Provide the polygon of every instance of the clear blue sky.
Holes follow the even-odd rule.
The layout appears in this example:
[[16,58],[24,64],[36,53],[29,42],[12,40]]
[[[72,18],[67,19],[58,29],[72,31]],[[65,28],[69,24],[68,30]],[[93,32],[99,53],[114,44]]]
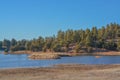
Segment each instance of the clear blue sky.
[[42,37],[48,36],[52,36],[52,35],[57,33],[58,30],[75,29],[81,29],[91,28],[92,26],[96,26],[99,28],[102,26],[108,24],[106,23],[115,22],[120,23],[120,0],[0,0],[0,40],[2,40],[5,38],[9,39],[13,38],[20,39],[29,39],[36,38],[39,36],[44,36]]

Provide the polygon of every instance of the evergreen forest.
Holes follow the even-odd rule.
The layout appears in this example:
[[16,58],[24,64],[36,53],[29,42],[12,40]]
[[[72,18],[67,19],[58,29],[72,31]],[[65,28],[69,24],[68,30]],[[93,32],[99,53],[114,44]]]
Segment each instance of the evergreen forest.
[[5,39],[2,41],[0,41],[0,48],[1,50],[10,51],[16,51],[27,50],[36,52],[40,51],[47,52],[47,51],[54,52],[73,52],[78,53],[82,51],[91,52],[94,50],[99,49],[111,50],[118,51],[120,50],[120,25],[116,23],[111,23],[104,26],[100,27],[102,28],[93,27],[90,29],[88,28],[84,30],[83,29],[77,30],[69,29],[65,31],[59,30],[56,35],[51,36],[47,37],[44,37],[40,36],[31,40],[24,39],[20,40],[12,39],[11,40]]

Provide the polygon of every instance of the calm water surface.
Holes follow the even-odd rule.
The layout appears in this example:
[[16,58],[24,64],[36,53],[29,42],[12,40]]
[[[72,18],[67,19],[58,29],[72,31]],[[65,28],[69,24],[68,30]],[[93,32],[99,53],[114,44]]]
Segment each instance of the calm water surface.
[[13,55],[7,54],[9,55],[0,54],[0,68],[16,68],[31,67],[47,67],[52,66],[58,64],[67,64],[65,63],[70,64],[120,64],[120,56],[104,56],[97,58],[93,56],[84,56],[68,57],[62,57],[61,59],[49,60],[32,60],[28,59],[28,55],[27,54]]

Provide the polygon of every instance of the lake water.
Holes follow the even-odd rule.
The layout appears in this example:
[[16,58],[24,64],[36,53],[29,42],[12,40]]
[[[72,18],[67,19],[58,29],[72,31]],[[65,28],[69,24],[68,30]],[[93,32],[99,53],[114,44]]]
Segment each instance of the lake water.
[[58,64],[120,64],[120,56],[102,56],[98,58],[97,58],[93,56],[84,56],[68,57],[62,57],[61,59],[49,60],[32,60],[28,59],[28,55],[26,54],[15,55],[7,54],[9,55],[0,54],[0,68],[17,68],[32,67],[47,67],[52,66]]

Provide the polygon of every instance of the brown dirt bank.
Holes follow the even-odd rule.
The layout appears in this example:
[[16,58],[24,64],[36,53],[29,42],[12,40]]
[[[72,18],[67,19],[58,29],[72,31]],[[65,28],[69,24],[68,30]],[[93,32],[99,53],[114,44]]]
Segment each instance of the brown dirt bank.
[[111,56],[120,56],[120,52],[114,51],[109,51],[105,52],[99,52],[95,54],[97,55],[108,56],[106,55]]
[[52,54],[50,53],[55,54],[59,54],[61,56],[67,55],[70,56],[83,55],[92,55],[99,56],[97,55],[106,56],[116,56],[114,55],[118,56],[117,55],[119,56],[120,54],[120,52],[116,51],[105,51],[99,52],[101,51],[98,52],[96,51],[92,53],[74,53],[60,52],[39,52],[25,51],[13,51],[15,52],[10,52],[10,54],[38,54],[43,53]]
[[53,67],[47,68],[29,68],[13,69],[1,69],[0,72],[0,80],[120,80],[120,65],[58,65]]
[[32,54],[34,52],[30,51],[25,51],[27,50],[23,51],[18,51],[8,52],[11,54]]
[[12,54],[30,54],[29,57],[31,59],[60,59],[60,57],[67,56],[71,57],[72,56],[120,56],[120,52],[114,51],[98,52],[88,53],[66,53],[58,52],[60,53],[56,52],[38,52],[24,51],[17,51],[9,53]]

